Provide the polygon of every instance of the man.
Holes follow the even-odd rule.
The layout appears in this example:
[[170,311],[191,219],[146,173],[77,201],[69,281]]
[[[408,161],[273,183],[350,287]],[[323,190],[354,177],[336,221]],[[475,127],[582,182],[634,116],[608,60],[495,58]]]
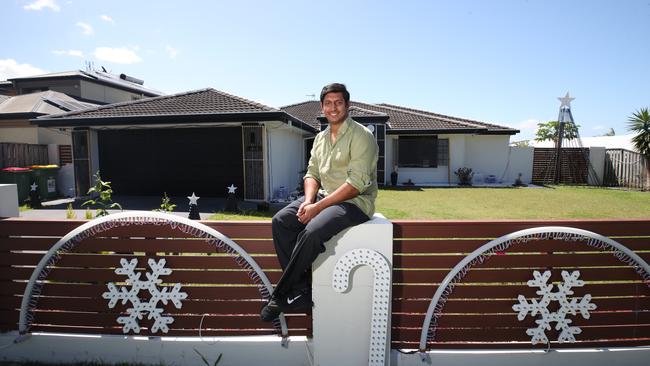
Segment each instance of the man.
[[318,255],[325,251],[324,243],[344,229],[367,221],[374,213],[374,202],[377,194],[376,167],[378,156],[378,146],[371,132],[348,116],[350,96],[344,84],[328,84],[322,89],[320,97],[322,111],[330,125],[316,136],[304,181],[304,195],[281,210],[273,217],[272,226],[274,244],[283,272],[270,300],[261,310],[261,318],[265,321],[273,321],[283,312],[299,312],[311,309],[311,265]]

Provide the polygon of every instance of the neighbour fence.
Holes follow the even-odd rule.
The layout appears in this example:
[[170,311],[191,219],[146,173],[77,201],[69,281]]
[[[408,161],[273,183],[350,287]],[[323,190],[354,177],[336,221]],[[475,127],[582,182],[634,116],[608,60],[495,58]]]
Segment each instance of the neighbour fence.
[[47,145],[26,144],[20,143],[0,143],[0,169],[7,167],[23,167],[27,166],[48,164],[48,150]]
[[[434,221],[393,221],[392,349],[418,349],[423,329],[429,332],[425,349],[472,348],[531,348],[530,328],[540,330],[536,322],[544,311],[527,314],[521,322],[512,306],[543,301],[537,293],[545,285],[564,285],[569,298],[557,299],[559,304],[545,306],[548,313],[575,301],[585,305],[572,313],[563,313],[573,328],[568,329],[576,339],[576,343],[557,343],[562,329],[541,329],[555,347],[577,347],[650,345],[650,283],[638,264],[611,247],[597,245],[578,236],[529,237],[488,253],[461,274],[445,293],[444,307],[438,307],[434,326],[424,325],[427,310],[443,278],[470,253],[493,239],[519,230],[544,226],[561,226],[588,230],[608,237],[632,250],[645,261],[650,261],[650,220],[580,220],[576,221],[486,221],[464,222]],[[269,335],[281,333],[280,325],[264,323],[257,319],[264,296],[250,271],[243,267],[239,256],[171,226],[139,224],[98,229],[57,255],[40,278],[41,291],[33,296],[30,332],[50,332],[122,334],[128,317],[126,297],[128,278],[155,281],[162,291],[146,296],[169,299],[164,312],[174,318],[166,335],[195,336]],[[18,219],[0,219],[0,331],[17,330],[22,299],[26,284],[45,252],[67,234],[82,225],[84,221],[37,221]],[[233,240],[255,260],[272,283],[278,282],[280,269],[274,253],[269,222],[206,222],[207,225]],[[311,317],[308,313],[286,316],[288,335],[312,335]],[[531,287],[527,282],[535,279],[534,271],[550,271],[550,280]],[[142,319],[140,335],[157,336],[151,319]],[[166,294],[175,293],[183,307],[177,308]],[[111,298],[117,299],[113,308],[107,307]],[[570,281],[562,272],[575,276]],[[532,347],[547,348],[546,343]],[[126,319],[118,324],[118,316]]]
[[[562,148],[560,155],[560,176],[559,183],[566,184],[587,184],[589,173],[589,148]],[[555,180],[555,176],[556,172],[555,168],[556,148],[534,148],[532,182],[539,184],[552,184]]]
[[648,160],[642,154],[624,149],[606,149],[606,155],[604,177],[604,185],[612,187],[624,187],[634,189],[650,189],[650,175],[649,170],[650,168]]

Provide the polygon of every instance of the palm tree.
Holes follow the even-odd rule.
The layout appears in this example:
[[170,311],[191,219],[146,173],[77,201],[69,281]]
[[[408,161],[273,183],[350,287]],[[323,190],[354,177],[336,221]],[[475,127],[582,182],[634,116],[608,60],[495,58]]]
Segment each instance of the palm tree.
[[650,158],[650,113],[648,108],[641,108],[630,117],[628,119],[628,130],[638,134],[631,139],[637,151],[648,158]]

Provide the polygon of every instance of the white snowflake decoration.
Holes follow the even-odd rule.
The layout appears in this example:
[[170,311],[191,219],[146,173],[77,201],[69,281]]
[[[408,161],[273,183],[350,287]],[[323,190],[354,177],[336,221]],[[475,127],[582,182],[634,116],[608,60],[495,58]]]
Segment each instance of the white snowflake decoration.
[[[103,292],[102,297],[109,300],[108,308],[113,308],[120,299],[122,304],[131,303],[133,308],[127,309],[128,316],[118,316],[117,323],[124,324],[122,332],[127,333],[132,330],[136,333],[140,333],[140,326],[137,320],[142,320],[144,313],[148,313],[147,319],[154,319],[154,323],[150,329],[153,334],[161,330],[164,334],[169,331],[168,325],[174,321],[173,317],[162,316],[163,309],[158,307],[159,300],[166,306],[168,301],[172,302],[177,309],[182,307],[181,300],[187,299],[187,293],[180,291],[181,285],[177,283],[173,286],[172,291],[168,293],[168,287],[163,287],[161,292],[157,286],[163,282],[158,276],[172,274],[172,269],[164,268],[166,263],[165,259],[160,259],[157,264],[154,259],[147,260],[152,272],[146,272],[146,280],[140,280],[141,273],[135,273],[135,269],[138,262],[135,258],[129,261],[123,258],[119,261],[122,267],[115,269],[115,274],[127,275],[126,283],[131,286],[130,290],[125,287],[118,288],[112,283],[108,283],[109,292]],[[145,303],[137,296],[141,290],[147,290],[152,297]]]
[[[512,305],[512,309],[518,313],[518,318],[521,322],[529,312],[533,318],[538,312],[542,317],[536,320],[538,327],[527,329],[526,333],[532,337],[532,344],[543,343],[547,345],[549,341],[544,331],[551,329],[550,322],[557,322],[555,329],[561,332],[558,338],[559,343],[576,341],[574,335],[583,332],[578,326],[570,326],[573,320],[565,318],[568,314],[575,315],[579,312],[584,319],[590,319],[589,311],[596,309],[596,305],[590,302],[592,295],[586,294],[582,299],[573,297],[569,302],[568,296],[575,294],[571,288],[584,286],[584,281],[579,279],[580,271],[575,271],[569,274],[566,270],[561,272],[563,282],[559,284],[557,292],[551,292],[553,284],[547,284],[552,272],[546,271],[542,274],[534,270],[534,280],[527,281],[528,287],[539,287],[537,294],[542,296],[541,300],[533,299],[528,303],[524,295],[518,295],[519,304]],[[560,306],[556,312],[549,312],[548,306],[553,301],[558,301]]]

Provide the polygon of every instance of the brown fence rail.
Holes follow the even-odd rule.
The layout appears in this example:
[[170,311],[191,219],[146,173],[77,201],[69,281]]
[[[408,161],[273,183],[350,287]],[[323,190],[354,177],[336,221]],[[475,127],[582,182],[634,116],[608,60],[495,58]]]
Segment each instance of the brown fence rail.
[[[124,314],[128,306],[120,304],[110,310],[101,294],[107,291],[107,282],[124,285],[125,276],[114,274],[121,258],[138,259],[138,272],[145,274],[147,258],[164,259],[173,272],[163,278],[162,286],[180,283],[188,298],[179,310],[168,304],[165,308],[175,319],[168,334],[180,336],[209,336],[278,334],[278,330],[257,318],[263,300],[246,272],[238,267],[231,257],[218,253],[204,241],[192,238],[167,226],[142,226],[114,228],[81,242],[72,251],[65,253],[51,269],[37,303],[32,331],[122,334],[122,329],[115,319]],[[631,266],[616,259],[611,252],[598,250],[581,242],[549,240],[528,242],[494,254],[484,262],[473,267],[451,293],[439,322],[435,339],[427,344],[429,348],[530,348],[530,338],[525,329],[535,327],[535,317],[528,316],[520,322],[512,308],[520,294],[529,299],[538,298],[535,288],[527,286],[527,281],[533,279],[533,271],[551,271],[554,284],[561,282],[561,271],[578,271],[587,285],[574,289],[574,298],[591,294],[597,307],[588,320],[576,315],[569,318],[582,329],[575,344],[553,344],[553,347],[581,347],[650,345],[650,289]],[[519,230],[544,226],[565,226],[587,230],[609,237],[634,251],[646,261],[650,261],[650,220],[567,220],[563,221],[478,221],[470,222],[394,221],[394,255],[392,321],[392,348],[418,349],[422,325],[428,306],[439,284],[449,271],[468,254],[493,239]],[[60,238],[85,221],[35,221],[16,219],[0,219],[0,331],[16,330],[22,296],[27,281],[41,257]],[[280,268],[275,257],[269,222],[203,222],[235,241],[253,257],[273,284],[280,278]],[[287,316],[289,335],[312,335],[312,322],[309,313]],[[551,341],[557,338],[557,331],[551,330],[546,333]],[[147,320],[142,320],[143,334],[149,336]]]
[[[115,274],[122,258],[138,260],[136,271],[144,278],[146,272],[152,272],[146,263],[149,258],[166,260],[166,268],[174,269],[170,275],[161,276],[160,288],[172,289],[173,284],[180,283],[189,297],[182,302],[182,309],[177,309],[170,303],[164,306],[165,316],[174,316],[174,321],[170,326],[169,336],[211,336],[279,334],[279,330],[269,323],[262,322],[258,316],[264,300],[248,272],[237,264],[234,257],[217,251],[215,246],[166,226],[144,225],[114,228],[82,241],[69,252],[64,253],[49,270],[35,309],[31,332],[54,332],[122,334],[122,326],[116,322],[117,317],[124,316],[129,304],[124,305],[120,302],[112,309],[108,309],[108,300],[102,298],[109,282],[129,288],[125,283],[126,276]],[[0,220],[0,331],[16,330],[22,297],[27,281],[45,252],[61,238],[85,221],[31,221],[16,219]],[[209,222],[208,225],[232,239],[249,253],[273,283],[278,281],[281,273],[272,242],[269,223],[221,223]],[[311,335],[311,314],[291,314],[286,317],[290,335]],[[142,319],[140,323],[142,335],[164,335],[160,332],[150,333],[153,320]],[[151,297],[147,292],[141,291],[139,295],[146,301]]]
[[27,166],[48,164],[48,150],[47,145],[26,144],[18,143],[0,143],[0,169],[8,167],[23,167]]
[[606,156],[604,174],[604,185],[612,187],[623,187],[633,189],[639,189],[646,190],[650,189],[650,162],[642,154],[624,149],[606,149]]
[[[549,240],[539,240],[513,246],[507,251],[490,256],[484,263],[474,266],[454,289],[443,309],[434,341],[428,343],[429,348],[529,348],[532,338],[526,334],[526,329],[536,327],[535,318],[529,315],[522,321],[518,321],[517,314],[512,308],[520,294],[529,299],[539,299],[535,288],[528,287],[527,281],[533,279],[533,272],[550,270],[555,284],[561,281],[561,271],[580,271],[580,279],[586,281],[586,286],[574,289],[576,298],[590,293],[597,308],[587,320],[578,315],[570,317],[575,325],[582,327],[582,333],[576,336],[577,343],[553,344],[553,347],[608,346],[650,344],[650,290],[633,268],[615,258],[612,252],[603,252],[581,243]],[[611,238],[633,250],[647,261],[650,261],[650,220],[626,221],[597,220],[593,221],[455,222],[430,222],[394,221],[394,272],[392,330],[392,348],[418,348],[422,325],[430,302],[439,284],[454,266],[471,252],[493,239],[519,230],[543,226],[564,226],[588,230]],[[559,332],[554,329],[546,333],[551,341],[556,340]]]

